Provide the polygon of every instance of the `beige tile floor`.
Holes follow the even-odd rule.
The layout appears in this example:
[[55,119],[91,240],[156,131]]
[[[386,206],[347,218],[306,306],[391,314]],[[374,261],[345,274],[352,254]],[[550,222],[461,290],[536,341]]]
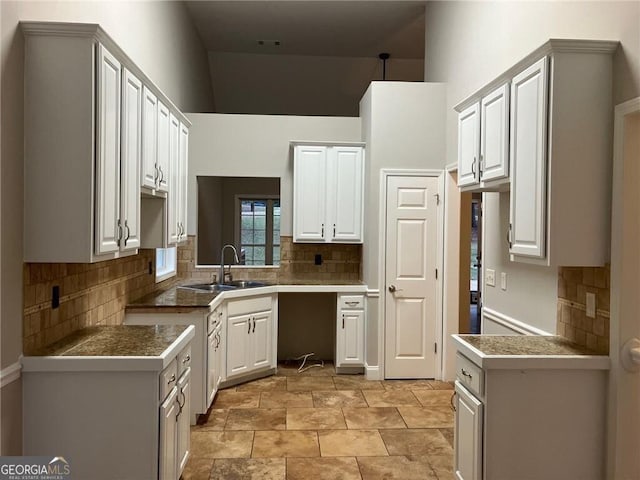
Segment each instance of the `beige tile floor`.
[[426,380],[366,381],[362,375],[336,375],[332,365],[325,365],[323,369],[315,368],[299,374],[295,368],[280,366],[276,375],[220,391],[204,422],[193,427],[191,433],[191,457],[183,475],[182,480],[312,480],[394,480],[453,479],[453,412],[450,405],[452,384]]

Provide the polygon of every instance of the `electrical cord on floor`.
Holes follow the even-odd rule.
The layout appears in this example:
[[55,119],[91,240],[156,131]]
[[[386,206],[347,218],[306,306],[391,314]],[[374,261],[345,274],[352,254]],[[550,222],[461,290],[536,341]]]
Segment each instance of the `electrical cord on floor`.
[[310,364],[306,366],[307,360],[311,357],[315,355],[312,351],[311,353],[305,354],[295,358],[295,360],[302,360],[302,362],[298,369],[298,373],[302,373],[312,368],[317,367],[324,368],[324,360],[317,360],[318,363]]

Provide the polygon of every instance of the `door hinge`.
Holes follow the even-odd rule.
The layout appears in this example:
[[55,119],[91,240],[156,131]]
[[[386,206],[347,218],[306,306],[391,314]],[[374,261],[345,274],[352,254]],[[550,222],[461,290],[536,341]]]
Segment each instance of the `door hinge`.
[[438,351],[437,344],[438,343],[434,343],[434,352],[436,355]]

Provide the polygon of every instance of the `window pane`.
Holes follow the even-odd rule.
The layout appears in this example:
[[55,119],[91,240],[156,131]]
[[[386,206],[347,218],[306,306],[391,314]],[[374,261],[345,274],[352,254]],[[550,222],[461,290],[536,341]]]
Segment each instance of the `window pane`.
[[253,250],[254,256],[253,261],[254,259],[254,265],[264,265],[265,259],[265,248],[263,247],[254,247]]
[[273,264],[275,265],[279,265],[280,263],[280,247],[278,246],[274,246],[273,251]]
[[254,242],[254,231],[252,230],[248,230],[242,229],[241,232],[241,243],[242,245],[255,243]]

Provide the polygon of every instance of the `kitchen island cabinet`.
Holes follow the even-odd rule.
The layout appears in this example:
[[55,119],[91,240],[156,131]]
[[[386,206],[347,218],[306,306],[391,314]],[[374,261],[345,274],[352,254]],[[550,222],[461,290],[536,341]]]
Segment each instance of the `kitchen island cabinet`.
[[594,354],[559,337],[534,336],[470,335],[453,335],[458,352],[456,358],[455,407],[454,472],[458,480],[564,480],[570,478],[593,480],[604,478],[606,423],[606,400],[608,357]]
[[73,477],[98,480],[133,479],[178,480],[190,446],[184,442],[184,411],[188,412],[190,359],[189,346],[194,334],[194,327],[172,326],[116,326],[112,327],[90,327],[77,332],[35,355],[23,358],[23,455],[64,457],[69,463]]

